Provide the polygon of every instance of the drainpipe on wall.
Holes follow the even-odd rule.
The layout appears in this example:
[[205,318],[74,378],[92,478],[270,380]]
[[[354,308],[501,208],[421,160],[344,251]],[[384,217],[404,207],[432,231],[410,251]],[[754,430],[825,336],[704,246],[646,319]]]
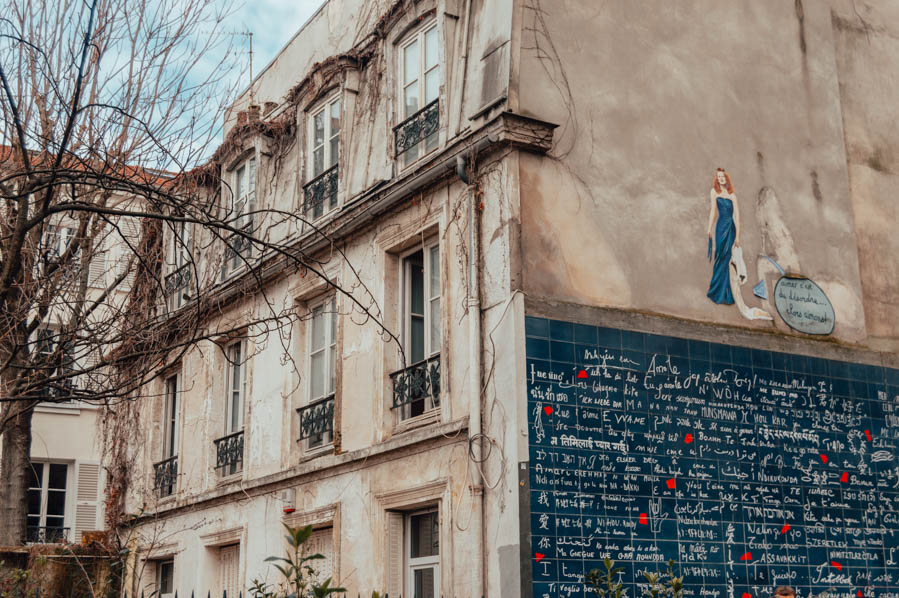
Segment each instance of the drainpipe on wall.
[[[478,555],[471,570],[472,597],[485,596],[485,569],[486,553],[484,518],[484,490],[481,472],[482,450],[481,392],[482,376],[481,348],[482,344],[480,321],[481,317],[479,297],[480,289],[478,270],[479,238],[478,198],[474,190],[475,185],[469,184],[468,190],[469,200],[469,271],[467,307],[468,311],[470,350],[469,385],[470,393],[469,416],[469,458],[474,461],[470,491],[472,503],[472,516],[470,524],[475,538],[474,554]],[[469,182],[466,175],[462,180]]]

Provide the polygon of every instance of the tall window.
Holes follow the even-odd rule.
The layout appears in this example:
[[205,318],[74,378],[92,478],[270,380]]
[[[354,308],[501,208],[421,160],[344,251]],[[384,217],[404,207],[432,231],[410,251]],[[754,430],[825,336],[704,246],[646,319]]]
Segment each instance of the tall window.
[[156,578],[158,596],[161,598],[172,598],[174,595],[174,560],[166,560],[157,562],[157,580]]
[[232,218],[238,218],[241,225],[248,223],[252,223],[252,212],[255,207],[256,169],[256,162],[255,157],[251,157],[234,171],[233,188],[233,209]]
[[179,431],[178,420],[178,376],[174,375],[166,379],[165,386],[164,436],[163,451],[163,458],[167,459],[177,455],[178,435]]
[[[247,233],[252,232],[254,227],[255,193],[256,183],[256,162],[255,157],[251,157],[233,171],[231,194],[232,202],[231,211],[228,217],[231,225]],[[227,276],[239,269],[249,258],[252,246],[249,240],[243,235],[235,233],[225,238],[226,246],[223,274]]]
[[174,222],[171,226],[169,232],[169,239],[166,250],[166,257],[168,264],[165,282],[165,292],[168,309],[173,310],[179,308],[189,299],[188,295],[192,273],[190,266],[190,253],[191,249],[190,226],[184,222]]
[[413,513],[406,516],[406,540],[405,544],[406,562],[406,586],[407,594],[416,598],[435,598],[440,595],[439,590],[439,518],[436,510],[425,512]]
[[225,436],[215,441],[216,451],[216,467],[224,477],[242,472],[244,445],[244,415],[246,387],[246,364],[247,358],[245,341],[238,341],[227,346],[225,351],[227,359],[225,383]]
[[68,402],[72,400],[72,392],[77,386],[74,373],[81,368],[76,357],[74,348],[70,339],[63,343],[56,362],[51,361],[59,348],[61,333],[51,328],[40,328],[36,332],[35,352],[47,371],[52,371],[51,376],[57,379],[46,387],[45,392],[46,399],[56,402]]
[[[323,403],[320,408],[309,413],[308,417],[322,419],[313,426],[313,431],[307,438],[307,449],[318,448],[333,441],[333,403],[326,405],[324,401],[333,401],[335,388],[336,350],[336,319],[335,300],[333,297],[312,309],[309,325],[309,405]],[[331,421],[323,421],[330,417]]]
[[[438,35],[435,21],[412,35],[400,46],[401,95],[402,101],[401,120],[405,121],[438,100],[440,83],[440,70],[438,50]],[[438,144],[438,135],[433,122],[423,117],[431,115],[422,115],[423,129],[431,133],[405,150],[402,156],[404,166],[409,164],[421,156],[436,148]],[[438,111],[434,105],[435,116]]]
[[435,365],[435,356],[439,355],[441,344],[440,296],[441,292],[439,246],[435,240],[402,259],[403,300],[403,339],[407,364],[404,385],[410,395],[400,410],[400,418],[405,419],[419,415],[438,406],[437,398],[439,394],[439,364]]
[[226,418],[226,434],[232,434],[243,430],[243,420],[245,385],[245,349],[243,340],[228,346],[227,351],[228,356],[227,377]]
[[309,181],[304,189],[304,213],[307,218],[316,219],[337,206],[337,168],[339,157],[339,139],[341,124],[341,104],[339,96],[331,98],[309,114],[309,152]]
[[32,462],[28,470],[28,488],[27,492],[28,510],[26,522],[26,539],[30,542],[60,542],[68,538],[68,530],[65,526],[65,511],[68,469],[68,464]]

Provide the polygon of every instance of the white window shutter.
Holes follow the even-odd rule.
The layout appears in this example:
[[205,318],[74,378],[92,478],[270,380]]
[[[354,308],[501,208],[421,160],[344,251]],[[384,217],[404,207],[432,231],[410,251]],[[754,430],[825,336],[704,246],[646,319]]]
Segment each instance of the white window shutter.
[[387,512],[387,519],[388,576],[386,593],[392,596],[399,596],[403,594],[404,538],[403,530],[404,518],[403,513],[393,512]]
[[88,282],[89,286],[97,288],[105,288],[106,254],[102,247],[98,247],[92,256],[89,266],[89,275]]
[[[329,527],[313,531],[305,545],[305,549],[306,555],[321,554],[326,559],[318,559],[310,562],[316,573],[316,578],[320,583],[329,578],[333,578],[334,574],[333,531],[333,527]],[[332,586],[337,586],[336,580],[332,580]]]
[[135,252],[139,248],[140,238],[140,222],[134,218],[123,218],[119,221],[118,226],[120,233],[127,240],[127,244],[124,239],[119,239],[119,245],[120,249],[116,275],[118,276],[129,269],[129,261],[130,263],[130,271],[126,277],[118,287],[122,290],[129,290],[132,286],[134,282],[139,262],[136,256],[132,261],[132,256],[135,256]]
[[239,580],[239,566],[240,544],[228,546],[220,548],[220,559],[221,589],[227,592],[227,596],[236,598],[241,590]]
[[100,476],[101,472],[99,463],[78,461],[76,465],[76,502],[75,511],[74,542],[79,543],[82,537],[82,533],[86,531],[95,531],[102,528],[100,521]]

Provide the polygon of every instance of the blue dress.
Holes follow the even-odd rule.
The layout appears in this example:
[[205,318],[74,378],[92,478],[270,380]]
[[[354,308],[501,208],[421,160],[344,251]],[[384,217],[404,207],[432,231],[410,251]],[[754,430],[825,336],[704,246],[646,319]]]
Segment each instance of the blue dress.
[[712,277],[707,295],[714,302],[720,304],[733,304],[734,300],[731,289],[729,273],[732,250],[736,235],[736,231],[733,216],[733,204],[730,199],[718,196],[717,201],[718,217],[715,232],[715,251]]

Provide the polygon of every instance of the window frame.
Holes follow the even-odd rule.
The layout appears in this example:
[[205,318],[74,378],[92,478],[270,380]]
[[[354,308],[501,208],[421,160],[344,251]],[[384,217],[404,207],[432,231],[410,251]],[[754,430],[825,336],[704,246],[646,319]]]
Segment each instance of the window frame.
[[[434,572],[434,596],[440,596],[440,560],[441,556],[440,545],[441,525],[440,514],[438,505],[403,513],[403,563],[405,594],[414,595],[414,574],[416,570],[432,568]],[[437,533],[438,549],[437,554],[425,557],[411,557],[412,545],[411,541],[412,529],[412,517],[433,514],[437,517]]]
[[[440,247],[439,236],[431,236],[424,241],[405,251],[399,257],[399,315],[402,344],[406,360],[406,369],[441,355],[443,341],[442,328],[443,310],[441,305],[443,282],[440,273]],[[417,360],[413,359],[412,338],[412,282],[410,257],[421,251],[423,264],[422,285],[424,306],[423,321],[424,330],[423,343],[423,357]],[[413,414],[413,406],[417,401],[410,402],[396,408],[397,425],[418,418],[429,417],[439,412],[441,401],[434,402],[434,397],[429,394],[423,398],[425,402],[421,413]],[[435,247],[437,251],[437,272],[438,293],[435,297],[431,295],[431,275],[433,271],[431,256]],[[432,303],[434,299],[438,303],[437,339],[433,338],[432,331],[433,323]]]
[[181,403],[179,396],[181,392],[181,376],[180,371],[164,378],[163,428],[162,459],[166,460],[177,457],[180,440],[180,427],[181,419],[180,415]]
[[[186,268],[188,277],[192,277],[193,273],[190,268],[193,243],[192,224],[182,221],[175,221],[170,224],[169,233],[169,238],[166,243],[165,256],[165,276],[164,283],[166,287],[170,276],[174,276],[181,268]],[[165,296],[167,307],[170,311],[175,311],[187,303],[191,299],[187,293],[190,289],[190,278],[183,288],[176,288],[172,295]]]
[[[258,171],[255,151],[238,162],[231,170],[229,174],[231,181],[228,207],[226,211],[227,221],[235,228],[251,233],[254,229],[256,201],[256,192]],[[222,273],[222,278],[227,279],[243,269],[252,256],[253,248],[252,243],[236,233],[232,233],[224,238],[225,246]],[[233,244],[247,244],[239,249],[234,249]],[[244,192],[244,180],[247,184]]]
[[[340,194],[340,160],[344,122],[344,103],[342,90],[338,88],[314,103],[310,109],[306,110],[306,158],[305,162],[306,182],[303,189],[302,203],[300,210],[306,220],[311,223],[339,209],[341,205]],[[332,198],[327,202],[323,200],[320,205],[321,213],[315,214],[315,205],[310,209],[306,206],[305,199],[306,187],[335,168],[337,169],[337,187]],[[315,128],[315,118],[323,115],[323,139],[320,145],[316,145]],[[315,160],[315,152],[319,147],[322,151],[322,169],[316,173]],[[337,105],[337,132],[332,131],[331,109]],[[332,144],[335,140],[337,145],[335,157]],[[328,184],[324,180],[321,184]]]
[[[309,318],[306,322],[307,332],[305,342],[306,365],[305,370],[308,374],[306,378],[305,399],[304,407],[309,406],[319,401],[326,400],[330,397],[336,402],[336,391],[337,383],[336,374],[338,354],[338,342],[337,299],[335,295],[329,295],[309,304],[308,308]],[[313,398],[313,353],[325,352],[324,367],[323,394]],[[304,439],[303,446],[305,452],[316,452],[333,446],[334,438],[334,430],[330,432],[323,432],[320,439],[316,442],[311,438]],[[326,317],[325,328],[325,345],[319,350],[313,350],[314,315],[317,310]],[[329,304],[331,308],[330,321],[327,317],[328,313],[326,309]],[[333,359],[329,359],[328,350],[333,350]]]
[[[397,86],[398,90],[397,113],[397,123],[402,123],[435,101],[440,102],[444,71],[440,48],[441,44],[440,39],[441,33],[437,17],[432,17],[419,26],[404,35],[397,45]],[[433,135],[433,145],[429,147],[430,137],[424,139],[396,157],[400,162],[400,168],[404,170],[440,147],[440,125]],[[407,113],[406,90],[413,82],[406,83],[406,50],[415,43],[419,45],[416,78],[414,82],[418,87],[417,106],[414,111]],[[435,48],[437,55],[434,65],[429,69],[427,65],[427,34],[433,30],[436,37]],[[435,98],[428,100],[427,89],[427,75],[436,69],[437,73],[437,89]]]
[[[175,562],[174,558],[169,558],[167,559],[161,559],[156,562],[156,576],[155,574],[156,590],[159,598],[172,598],[175,594]],[[171,577],[171,592],[167,592],[163,593],[163,570],[166,565],[170,565]]]
[[[247,379],[247,348],[245,339],[240,339],[227,344],[225,348],[225,411],[224,432],[225,436],[237,433],[245,429],[246,390]],[[234,394],[235,390],[238,394],[237,401],[237,412],[239,416],[237,423],[233,424],[235,415]],[[238,370],[237,388],[235,389],[234,368]],[[236,347],[238,351],[238,360],[233,359],[233,351]]]
[[37,489],[40,493],[39,514],[32,514],[26,505],[26,528],[29,527],[28,519],[37,515],[39,519],[37,528],[47,528],[47,517],[59,518],[59,515],[48,515],[49,486],[50,468],[53,465],[60,465],[65,467],[65,488],[61,489],[53,488],[54,492],[63,492],[63,509],[61,529],[66,530],[63,536],[68,542],[70,529],[68,524],[70,516],[69,503],[73,495],[71,491],[77,491],[77,488],[73,488],[73,481],[72,476],[74,467],[70,467],[71,463],[57,460],[29,460],[29,467],[33,469],[33,465],[38,464],[42,466],[41,472],[40,487],[35,488],[29,485],[26,489],[26,494]]
[[[429,359],[441,353],[442,343],[442,329],[438,326],[438,337],[436,341],[436,345],[431,333],[433,315],[430,308],[434,299],[438,301],[439,318],[442,323],[442,310],[441,305],[443,282],[440,276],[440,246],[439,237],[433,236],[402,253],[400,257],[400,305],[403,348],[406,353],[408,365]],[[412,347],[411,327],[412,319],[411,305],[412,301],[411,272],[407,267],[412,265],[407,260],[418,252],[422,252],[423,268],[422,279],[424,306],[424,354],[421,360],[411,361]],[[430,282],[433,266],[430,259],[433,248],[437,249],[437,260],[439,293],[434,298],[431,294]]]

